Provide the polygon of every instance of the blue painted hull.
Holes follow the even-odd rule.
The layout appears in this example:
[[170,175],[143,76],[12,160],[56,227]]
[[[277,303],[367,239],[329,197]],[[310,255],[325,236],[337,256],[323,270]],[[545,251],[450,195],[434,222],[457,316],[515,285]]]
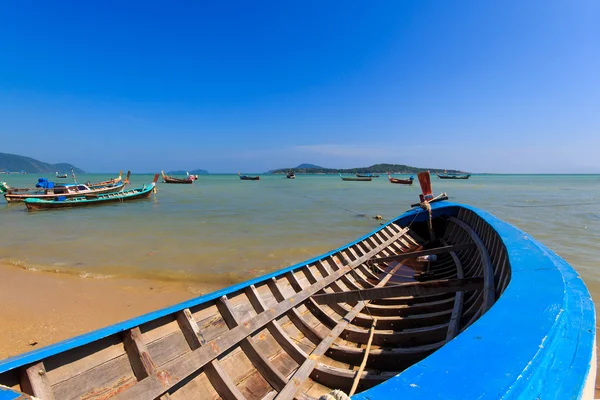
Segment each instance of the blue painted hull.
[[[527,234],[483,211],[453,203],[432,203],[435,230],[451,238],[456,236],[440,225],[443,221],[454,220],[461,226],[470,223],[469,232],[479,233],[479,238],[472,238],[478,245],[485,245],[495,273],[484,278],[484,288],[477,297],[482,306],[474,315],[466,315],[474,321],[463,326],[460,333],[435,351],[398,374],[355,395],[353,399],[549,399],[572,399],[593,398],[595,373],[595,311],[591,297],[580,277],[565,261]],[[52,365],[66,352],[123,334],[139,326],[144,327],[188,309],[193,311],[206,305],[222,302],[248,292],[249,287],[263,288],[274,278],[279,280],[322,261],[335,259],[352,247],[354,253],[380,233],[394,226],[413,226],[421,236],[426,236],[425,223],[428,214],[417,208],[404,214],[363,238],[318,257],[267,275],[143,316],[0,362],[0,384],[9,384],[11,373],[43,360],[52,359]],[[172,362],[159,367],[159,371],[124,388],[119,398],[140,398],[136,386],[142,387],[147,381],[166,374],[175,378],[176,365]],[[247,337],[241,325],[206,341],[211,351],[224,351],[222,338],[237,330],[242,330],[238,336]],[[266,311],[272,313],[286,302],[293,302],[307,288],[304,284],[296,293]],[[190,363],[209,350],[201,347],[182,356]],[[149,385],[154,391],[150,398],[172,389]],[[0,399],[14,399],[14,392],[0,390]],[[257,310],[258,317],[249,318],[245,324],[251,327],[262,314]],[[288,388],[287,384],[279,393],[283,399]],[[352,263],[338,264],[338,272]],[[475,250],[464,250],[463,254],[476,254]],[[474,264],[477,268],[476,276],[481,275],[479,264]],[[312,354],[302,365],[312,362]],[[483,257],[470,255],[464,259]],[[327,279],[326,275],[314,283]]]

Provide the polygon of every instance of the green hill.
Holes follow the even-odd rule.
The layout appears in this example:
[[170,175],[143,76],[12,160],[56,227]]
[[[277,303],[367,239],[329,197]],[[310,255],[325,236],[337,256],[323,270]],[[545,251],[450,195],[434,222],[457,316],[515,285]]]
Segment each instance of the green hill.
[[367,167],[363,167],[347,169],[337,169],[325,168],[309,164],[301,164],[295,168],[285,168],[273,170],[268,172],[275,174],[282,174],[291,170],[300,174],[304,173],[308,174],[315,173],[359,173],[363,174],[372,173],[384,174],[388,172],[406,174],[414,174],[423,171],[429,171],[432,173],[441,173],[445,172],[452,173],[462,173],[463,171],[452,169],[440,169],[415,167],[399,164],[378,164]]
[[57,172],[64,173],[69,172],[72,167],[76,174],[77,173],[84,173],[86,172],[68,163],[62,163],[52,164],[44,162],[28,157],[17,155],[4,153],[0,153],[0,171],[4,172],[8,171],[15,172],[23,171],[29,173],[53,173]]

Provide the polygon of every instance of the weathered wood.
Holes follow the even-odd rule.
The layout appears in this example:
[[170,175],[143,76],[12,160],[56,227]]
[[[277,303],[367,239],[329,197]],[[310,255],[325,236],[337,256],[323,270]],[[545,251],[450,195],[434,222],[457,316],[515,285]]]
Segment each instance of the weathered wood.
[[484,282],[484,277],[474,277],[472,278],[438,280],[423,282],[414,282],[384,287],[380,287],[343,292],[320,294],[315,295],[311,298],[318,304],[325,304],[333,302],[338,303],[382,299],[405,296],[418,296],[460,291],[481,289]]
[[[275,399],[280,400],[292,399],[302,386],[304,382],[310,375],[317,364],[319,359],[328,349],[335,340],[342,333],[344,329],[352,320],[365,306],[367,302],[363,302],[357,304],[329,333],[317,346],[306,360],[290,378],[287,384],[279,393]],[[384,286],[392,275],[388,275],[379,282],[377,286]],[[397,265],[395,269],[400,268]]]
[[142,335],[139,326],[132,329],[123,333],[123,344],[133,369],[135,375],[138,380],[141,380],[154,373],[157,370],[151,358],[147,348],[142,339]]
[[21,370],[21,390],[23,392],[44,400],[54,400],[54,395],[49,381],[43,361]]
[[[462,312],[464,297],[464,292],[460,291],[456,292],[453,309],[450,319],[448,328],[448,332],[446,337],[446,341],[450,341],[457,335],[459,331],[460,319]],[[455,252],[449,252],[456,266],[456,275],[458,279],[462,279],[464,275],[461,262]]]
[[454,217],[449,217],[449,220],[456,224],[466,231],[476,245],[481,258],[481,261],[483,265],[484,290],[483,308],[482,312],[486,312],[495,302],[494,273],[492,263],[486,248],[478,234],[467,224]]
[[404,253],[396,255],[384,257],[375,258],[371,258],[369,261],[373,263],[380,263],[394,261],[400,261],[408,259],[416,258],[422,256],[437,254],[441,254],[448,253],[454,251],[454,252],[470,248],[475,246],[475,243],[463,243],[449,246],[445,246],[436,248]]
[[[285,386],[287,380],[271,363],[268,359],[264,357],[258,349],[251,336],[249,336],[239,342],[240,346],[250,361],[259,372],[275,390],[279,390]],[[217,307],[230,329],[236,328],[240,324],[234,314],[230,304],[226,296],[222,296],[217,302]]]
[[362,362],[358,370],[350,391],[348,395],[351,396],[355,393],[359,382],[367,362],[371,346],[373,340],[373,336],[377,322],[377,318],[374,318],[372,325],[370,329],[369,338],[366,347],[364,351],[364,357]]
[[[235,385],[235,384],[225,372],[221,366],[218,360],[214,359],[203,367],[206,376],[220,396],[225,399],[245,399],[243,395]],[[206,343],[199,327],[193,318],[189,309],[183,309],[177,316],[177,321],[191,349],[194,350],[198,349]]]

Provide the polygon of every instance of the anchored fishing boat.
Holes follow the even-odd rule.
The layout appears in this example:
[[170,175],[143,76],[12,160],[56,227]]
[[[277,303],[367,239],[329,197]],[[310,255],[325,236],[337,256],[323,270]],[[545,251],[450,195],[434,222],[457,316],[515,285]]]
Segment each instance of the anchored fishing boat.
[[390,183],[399,184],[412,185],[414,179],[412,175],[409,179],[401,179],[393,178],[389,172],[388,174],[388,178],[390,182]]
[[379,174],[357,174],[359,173],[355,174],[358,177],[365,177],[378,178],[379,176]]
[[320,256],[249,281],[0,362],[0,384],[7,386],[0,399],[15,399],[22,392],[43,399],[314,399],[335,389],[361,400],[386,399],[535,399],[593,399],[595,372],[595,315],[593,302],[581,278],[566,262],[529,235],[479,209],[455,203],[428,201],[433,198],[428,175],[419,177],[424,191],[419,205],[355,241]]
[[[91,188],[95,188],[102,187],[115,184],[122,181],[122,171],[121,169],[118,176],[104,181],[94,183],[90,182],[87,182],[86,185]],[[126,178],[127,183],[128,182],[132,171],[128,171]],[[72,170],[72,175],[74,180],[76,180],[74,172]]]
[[186,178],[178,178],[169,176],[164,173],[164,171],[161,171],[162,176],[163,180],[163,183],[167,183],[186,184],[192,184],[196,178],[194,177],[196,176],[190,175],[188,174]]
[[372,177],[367,177],[349,176],[344,176],[340,173],[339,172],[340,178],[344,181],[371,181],[372,179]]
[[296,177],[294,172],[292,171],[290,171],[286,173],[286,178],[289,179],[295,179],[295,177]]
[[238,173],[238,177],[239,175],[240,180],[260,180],[260,176],[254,176],[240,175],[239,171]]
[[0,187],[0,193],[3,192],[6,201],[10,203],[15,202],[21,202],[27,199],[31,199],[36,198],[41,199],[52,200],[58,197],[70,198],[92,194],[98,194],[116,192],[121,191],[125,186],[126,182],[117,182],[103,186],[91,187],[85,184],[57,184],[48,181],[44,178],[40,178],[35,188],[13,188],[3,183]]
[[118,192],[99,194],[88,194],[84,196],[68,198],[59,197],[52,200],[35,198],[23,200],[29,211],[39,210],[80,207],[85,206],[100,205],[117,202],[122,202],[147,198],[155,191],[155,186],[159,176],[160,175],[156,174],[153,181],[148,185],[143,185],[142,187],[129,189]]
[[447,173],[439,174],[441,173],[436,173],[439,179],[470,179],[468,178],[472,175],[468,174],[451,173]]
[[56,173],[56,178],[60,179],[65,178],[67,178],[67,174],[66,173],[64,174],[59,174],[57,171]]

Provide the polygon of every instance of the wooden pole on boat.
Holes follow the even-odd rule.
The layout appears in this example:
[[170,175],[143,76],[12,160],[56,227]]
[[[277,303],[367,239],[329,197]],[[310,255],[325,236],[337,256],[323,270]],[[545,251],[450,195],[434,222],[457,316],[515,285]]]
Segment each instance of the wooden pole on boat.
[[363,372],[366,365],[370,350],[374,335],[374,331],[377,323],[377,318],[374,318],[370,331],[369,337],[362,362],[357,372],[355,377],[350,391],[348,396],[352,396],[355,393]]
[[422,191],[420,207],[429,212],[429,217],[427,223],[429,233],[431,242],[436,242],[436,237],[433,229],[432,222],[432,214],[431,207],[428,201],[433,199],[433,194],[432,194],[430,174],[429,171],[418,172],[418,177]]

